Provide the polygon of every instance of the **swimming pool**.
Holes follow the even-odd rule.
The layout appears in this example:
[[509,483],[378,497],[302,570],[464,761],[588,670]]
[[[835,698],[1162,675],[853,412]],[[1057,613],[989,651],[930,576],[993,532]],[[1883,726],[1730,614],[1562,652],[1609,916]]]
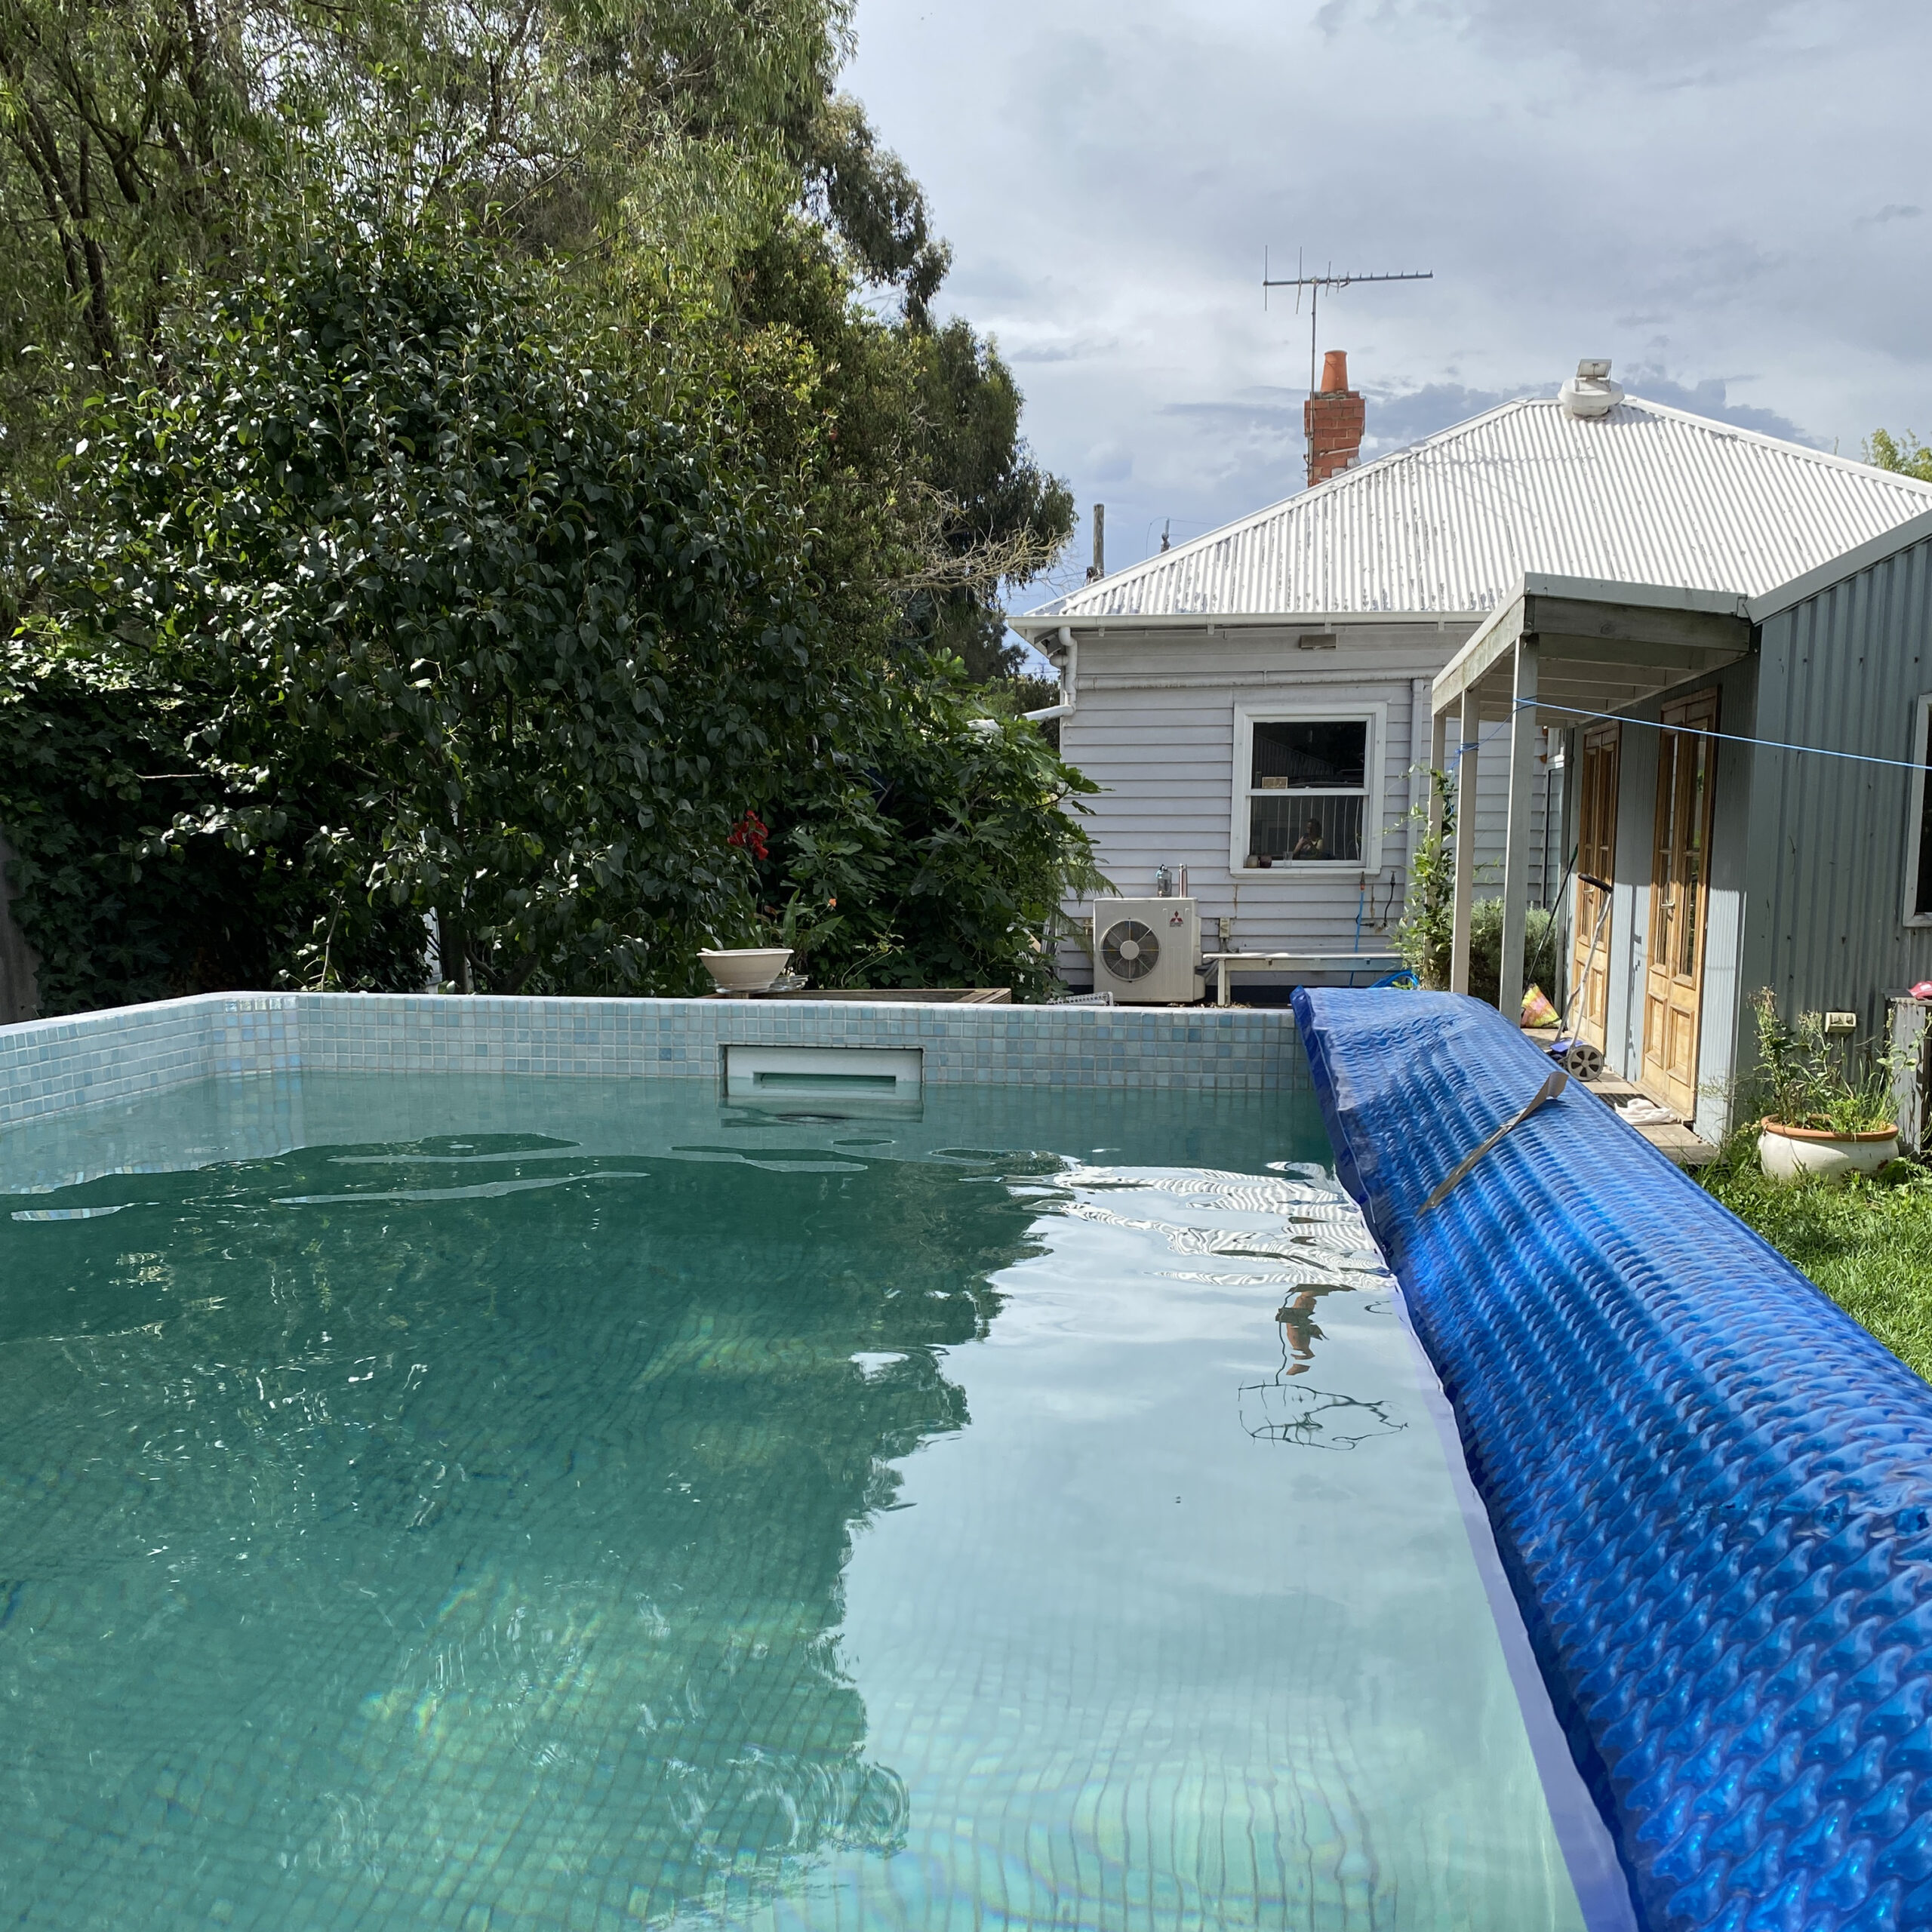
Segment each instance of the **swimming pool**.
[[202,1081],[0,1138],[0,1706],[8,1712],[0,1909],[39,1925],[453,1925],[1577,1927],[1578,1817],[1485,1562],[1484,1531],[1391,1281],[1333,1174],[1319,1115],[1307,1094],[928,1088],[916,1108],[745,1107],[703,1081],[442,1073],[412,1081],[342,1073]]

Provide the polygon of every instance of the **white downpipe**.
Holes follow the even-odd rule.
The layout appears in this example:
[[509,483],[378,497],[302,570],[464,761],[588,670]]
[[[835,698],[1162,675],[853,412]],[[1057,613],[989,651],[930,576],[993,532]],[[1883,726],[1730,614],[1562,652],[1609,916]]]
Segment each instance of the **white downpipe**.
[[1059,627],[1058,640],[1065,657],[1060,669],[1064,701],[1056,706],[1021,714],[1026,721],[1043,721],[1068,715],[1075,711],[1077,703],[1076,667],[1076,643],[1070,627],[1064,624]]

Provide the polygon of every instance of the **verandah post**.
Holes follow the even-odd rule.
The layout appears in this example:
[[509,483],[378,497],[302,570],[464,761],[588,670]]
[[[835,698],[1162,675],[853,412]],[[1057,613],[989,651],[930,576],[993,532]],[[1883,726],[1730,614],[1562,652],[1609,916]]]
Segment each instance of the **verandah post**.
[[1534,637],[1521,637],[1515,646],[1512,703],[1509,739],[1510,761],[1498,1007],[1506,1018],[1519,1020],[1524,987],[1528,875],[1537,718],[1537,645]]
[[1451,991],[1466,995],[1469,991],[1473,883],[1476,840],[1480,697],[1478,683],[1472,680],[1462,691],[1458,722],[1454,893],[1451,964]]

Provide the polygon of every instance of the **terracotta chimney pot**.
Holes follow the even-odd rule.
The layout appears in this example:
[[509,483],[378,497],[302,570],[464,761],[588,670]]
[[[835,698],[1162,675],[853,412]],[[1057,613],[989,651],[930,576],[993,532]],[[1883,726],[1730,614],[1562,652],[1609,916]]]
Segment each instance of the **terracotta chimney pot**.
[[1324,353],[1320,391],[1323,394],[1342,394],[1349,390],[1346,351],[1331,349]]

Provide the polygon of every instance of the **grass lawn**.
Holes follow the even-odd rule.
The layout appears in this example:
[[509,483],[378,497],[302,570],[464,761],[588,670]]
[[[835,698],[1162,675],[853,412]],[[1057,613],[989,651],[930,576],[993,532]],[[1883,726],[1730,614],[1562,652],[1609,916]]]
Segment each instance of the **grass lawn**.
[[1787,1257],[1844,1309],[1921,1375],[1932,1380],[1932,1171],[1899,1164],[1900,1179],[1852,1182],[1841,1186],[1809,1182],[1784,1187],[1768,1182],[1756,1168],[1755,1137],[1741,1137],[1702,1177],[1710,1192]]

